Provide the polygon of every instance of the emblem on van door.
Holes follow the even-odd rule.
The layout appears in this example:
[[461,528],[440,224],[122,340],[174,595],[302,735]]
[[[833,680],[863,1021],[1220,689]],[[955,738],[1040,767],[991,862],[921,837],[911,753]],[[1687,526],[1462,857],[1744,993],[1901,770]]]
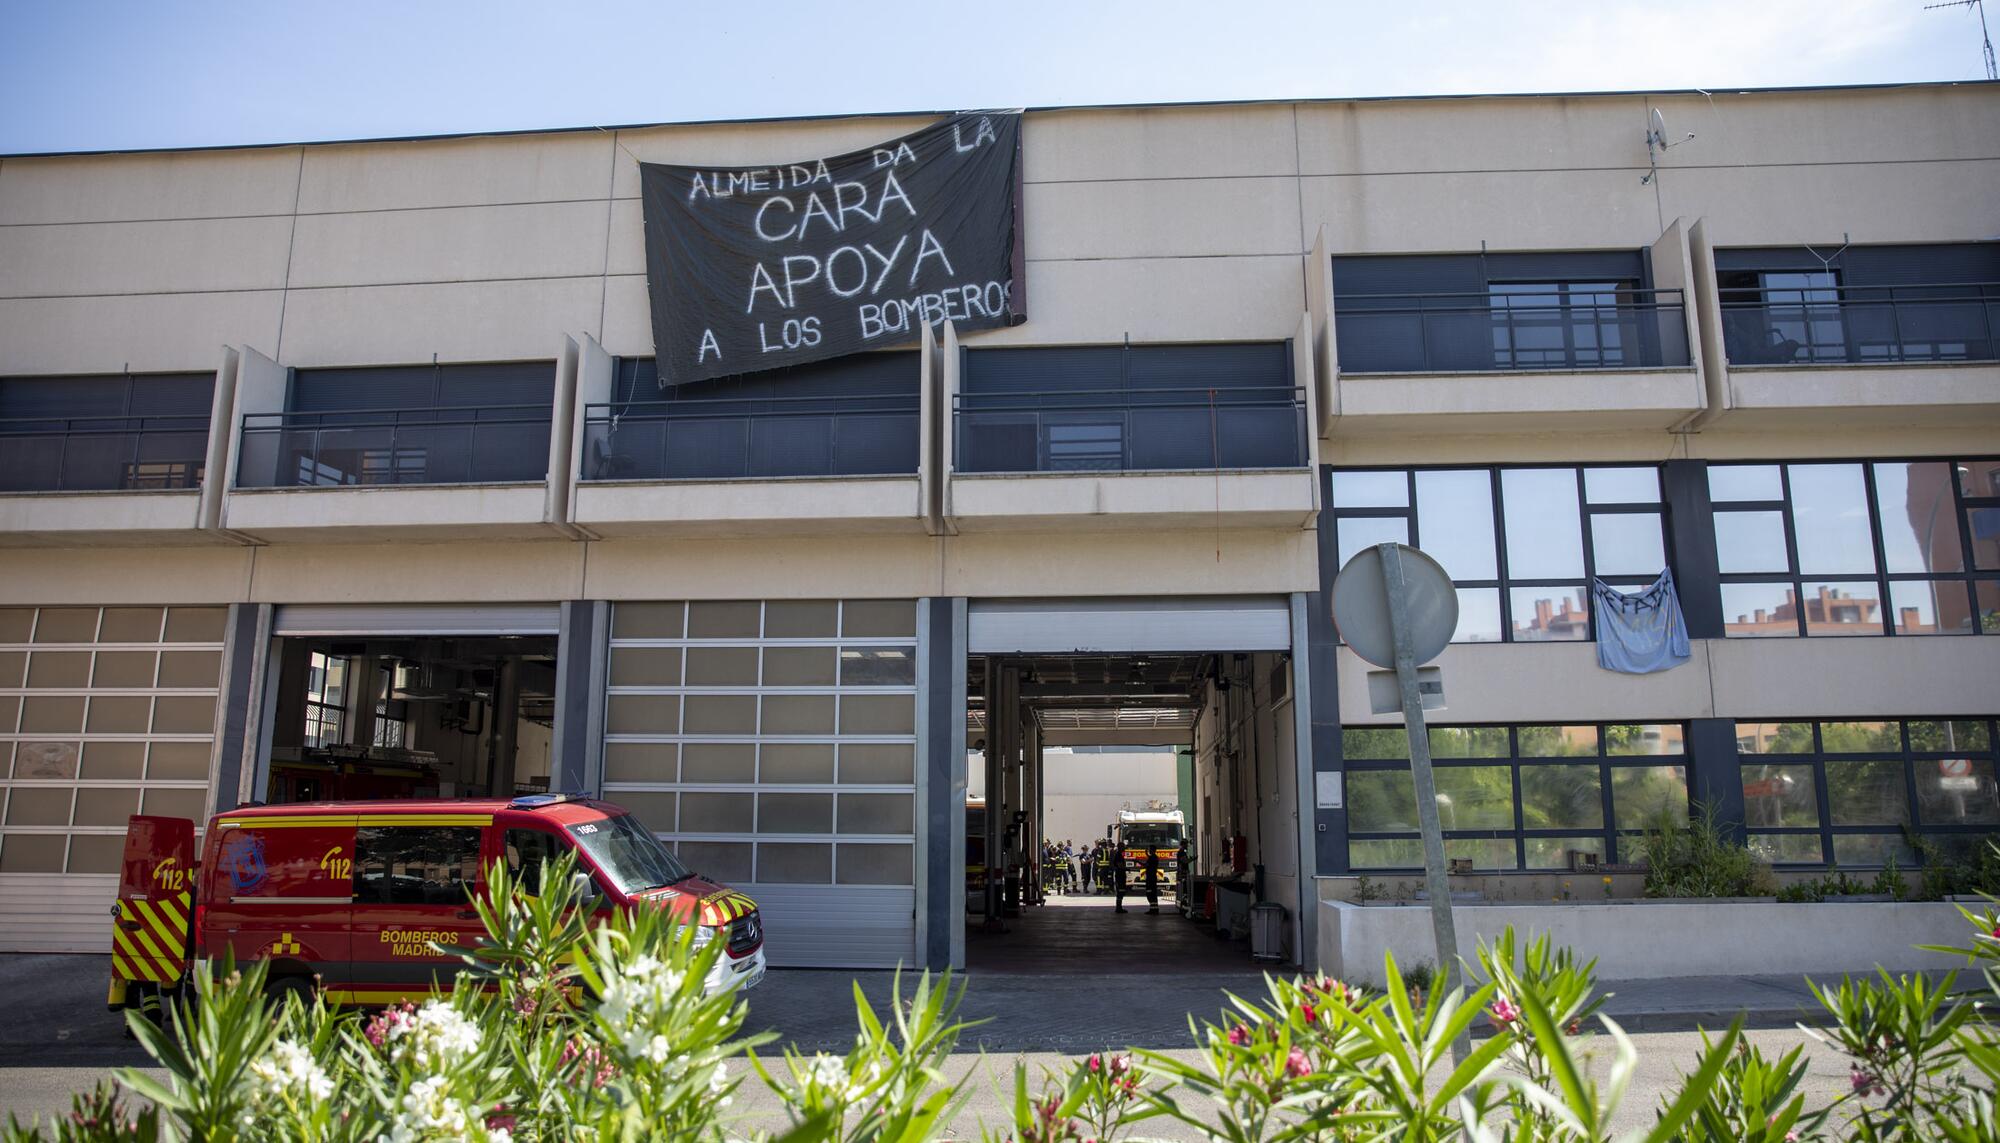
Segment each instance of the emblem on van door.
[[224,843],[221,854],[221,864],[229,877],[234,895],[243,895],[253,893],[262,888],[268,879],[263,837],[256,832],[238,829],[231,832]]

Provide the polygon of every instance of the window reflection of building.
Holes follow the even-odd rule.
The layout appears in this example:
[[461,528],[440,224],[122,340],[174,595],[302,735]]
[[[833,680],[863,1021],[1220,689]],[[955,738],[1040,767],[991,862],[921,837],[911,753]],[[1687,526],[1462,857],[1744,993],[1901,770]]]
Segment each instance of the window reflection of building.
[[1514,638],[1520,641],[1583,640],[1588,638],[1588,611],[1578,606],[1572,596],[1566,594],[1558,601],[1537,598],[1533,604],[1534,616],[1526,621],[1518,619],[1514,621]]
[[[1880,600],[1855,597],[1846,590],[1822,583],[1805,602],[1804,611],[1807,634],[1878,634]],[[1800,610],[1797,591],[1788,587],[1784,592],[1785,602],[1770,610],[1760,608],[1746,614],[1738,614],[1726,624],[1728,634],[1735,636],[1758,635],[1793,635],[1797,633]]]

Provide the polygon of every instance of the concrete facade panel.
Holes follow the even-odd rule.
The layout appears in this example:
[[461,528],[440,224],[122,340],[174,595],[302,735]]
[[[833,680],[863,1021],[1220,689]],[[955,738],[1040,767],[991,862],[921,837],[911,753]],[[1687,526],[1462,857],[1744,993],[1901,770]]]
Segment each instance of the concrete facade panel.
[[538,528],[542,521],[545,487],[540,481],[531,485],[398,486],[386,485],[365,487],[232,490],[224,502],[223,527],[256,535],[344,528],[477,529],[483,527]]
[[1920,363],[1803,370],[1784,368],[1734,368],[1729,371],[1732,409],[1841,408],[1860,418],[1872,417],[1883,407],[1966,406],[1969,413],[1983,406],[1990,412],[2000,411],[2000,364]]
[[1671,415],[1660,425],[1701,408],[1700,383],[1693,369],[1658,372],[1499,373],[1446,375],[1383,375],[1342,377],[1337,384],[1342,418],[1444,414],[1503,414],[1574,419],[1580,410],[1617,411],[1654,411]]
[[[1628,675],[1599,668],[1593,643],[1499,644],[1453,643],[1434,661],[1443,674],[1446,708],[1429,716],[1438,725],[1622,720],[1655,721],[1710,717],[1713,713],[1706,653],[1708,641],[1697,641],[1692,661],[1667,672],[1649,675]],[[1338,652],[1339,708],[1342,721],[1354,724],[1400,724],[1401,714],[1371,715],[1366,674],[1376,669],[1343,645]]]
[[1851,162],[1814,165],[1750,167],[1663,173],[1660,181],[1666,217],[1703,217],[1709,242],[1716,248],[1813,244],[1829,254],[1843,243],[1958,242],[2000,235],[2000,154],[1993,157],[1912,164]]
[[562,540],[542,541],[380,544],[327,547],[312,545],[275,545],[259,549],[245,596],[249,601],[277,603],[382,603],[381,583],[395,582],[397,602],[544,602],[580,598],[585,546]]
[[1258,175],[1293,175],[1299,168],[1292,106],[1288,103],[1242,105],[1060,110],[1033,114],[1023,138],[1023,178],[1029,183],[1105,180],[1223,178]]
[[62,493],[0,495],[0,545],[122,542],[159,542],[179,535],[184,540],[197,534],[199,491],[178,491]]
[[2000,703],[1994,680],[2000,677],[2000,640],[1979,636],[1719,640],[1710,642],[1717,716],[1747,719],[1877,717],[1933,715],[1991,715]]
[[0,550],[0,605],[226,604],[246,599],[256,549],[237,546],[160,546],[137,550],[90,550],[46,548]]
[[601,533],[661,532],[726,527],[744,534],[755,534],[778,524],[788,528],[838,531],[850,528],[921,529],[916,478],[885,479],[691,482],[584,484],[578,488],[574,523]]
[[307,148],[301,177],[298,210],[308,213],[604,199],[609,187],[613,140],[601,132],[569,132],[392,143],[370,143]]
[[[1684,167],[1720,167],[1750,164],[1851,163],[1863,156],[1868,164],[2000,157],[2000,123],[1993,114],[1992,92],[1973,85],[1938,86],[1823,92],[1715,93],[1712,98],[1694,94],[1656,95],[1648,103],[1661,109],[1672,142],[1694,131],[1695,141],[1673,148],[1661,161],[1662,170]],[[1865,156],[1857,155],[1856,139],[1868,139]]]
[[1355,102],[1305,103],[1298,105],[1299,168],[1306,176],[1366,172],[1504,172],[1625,167],[1642,174],[1646,167],[1645,133],[1647,105],[1643,96],[1533,98],[1485,97]]
[[1651,244],[1662,228],[1651,188],[1639,186],[1641,170],[1487,171],[1469,173],[1308,176],[1299,180],[1306,232],[1325,224],[1331,254],[1462,252],[1480,250],[1482,241],[1492,252],[1555,249],[1636,249]]
[[612,275],[643,275],[646,269],[643,230],[643,211],[639,199],[617,199],[610,204],[609,219],[609,236],[604,260],[606,273]]
[[1023,212],[1028,255],[1035,260],[1284,255],[1297,255],[1301,247],[1297,190],[1291,178],[1263,177],[1031,184],[1024,188]]
[[221,151],[7,159],[0,163],[0,225],[229,217],[288,214],[294,206],[301,153],[298,146]]
[[654,352],[649,293],[643,273],[605,278],[599,316],[593,318],[589,327],[597,329],[603,349],[615,356],[652,356]]
[[287,303],[281,361],[292,366],[376,365],[430,361],[434,353],[445,362],[532,360],[553,358],[567,332],[597,327],[602,283],[596,278],[496,282],[362,287],[291,291]]
[[283,285],[291,224],[288,217],[247,218],[19,226],[0,226],[0,297],[30,297],[274,289]]
[[966,345],[1111,344],[1129,334],[1133,341],[1279,340],[1291,336],[1305,305],[1299,257],[1291,256],[1262,257],[1129,259],[1028,263],[1029,321],[1021,326],[966,335]]
[[288,283],[294,287],[310,287],[592,276],[603,272],[606,219],[605,202],[579,202],[308,215],[299,218]]
[[163,294],[0,300],[0,374],[116,373],[129,367],[134,372],[212,371],[220,364],[224,344],[246,344],[270,350],[277,341],[284,299],[279,291]]

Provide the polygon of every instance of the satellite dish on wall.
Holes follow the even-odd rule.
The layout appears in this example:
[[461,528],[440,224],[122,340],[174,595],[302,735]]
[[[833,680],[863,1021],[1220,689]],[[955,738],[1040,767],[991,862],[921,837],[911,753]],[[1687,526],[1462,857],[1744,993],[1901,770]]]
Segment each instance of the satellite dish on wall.
[[1663,149],[1667,146],[1666,141],[1666,129],[1662,112],[1657,108],[1652,108],[1650,112],[1648,141],[1650,145],[1659,147]]

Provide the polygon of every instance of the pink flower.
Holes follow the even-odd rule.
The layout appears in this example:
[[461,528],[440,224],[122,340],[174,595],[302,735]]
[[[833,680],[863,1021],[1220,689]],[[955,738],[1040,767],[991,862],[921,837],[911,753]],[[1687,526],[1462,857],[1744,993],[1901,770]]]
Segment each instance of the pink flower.
[[1307,1024],[1312,1024],[1316,1022],[1316,1010],[1312,1004],[1308,1003],[1303,1003],[1300,1009],[1302,1017]]
[[1286,1073],[1293,1078],[1301,1078],[1311,1073],[1312,1065],[1302,1049],[1294,1047],[1290,1052],[1286,1061]]
[[1502,1027],[1513,1024],[1520,1016],[1520,1009],[1503,996],[1497,998],[1491,1009],[1491,1015],[1494,1022]]
[[1886,1090],[1877,1076],[1872,1073],[1863,1071],[1856,1065],[1851,1067],[1850,1076],[1851,1087],[1855,1095],[1865,1098],[1877,1094],[1883,1094]]
[[1239,1023],[1228,1032],[1228,1041],[1231,1045],[1240,1047],[1248,1044],[1250,1040],[1250,1033],[1248,1027]]
[[1566,1027],[1566,1031],[1568,1035],[1573,1036],[1581,1035],[1580,1022],[1576,1020],[1572,1020]]
[[1127,1054],[1119,1054],[1113,1056],[1110,1061],[1110,1073],[1115,1077],[1124,1075],[1132,1070],[1132,1057]]
[[1094,1074],[1098,1072],[1102,1069],[1102,1060],[1100,1054],[1093,1054],[1088,1057],[1087,1064],[1088,1070]]

